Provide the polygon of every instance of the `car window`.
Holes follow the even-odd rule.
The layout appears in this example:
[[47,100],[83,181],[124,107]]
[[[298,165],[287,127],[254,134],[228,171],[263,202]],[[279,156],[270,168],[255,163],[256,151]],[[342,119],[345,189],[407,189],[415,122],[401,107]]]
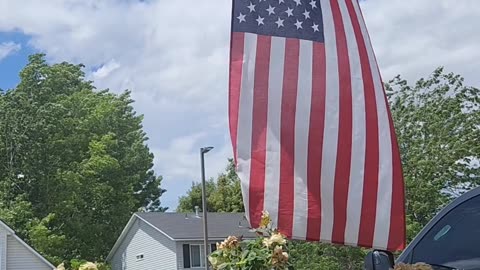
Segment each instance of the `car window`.
[[443,217],[424,237],[413,249],[412,262],[423,262],[448,266],[454,268],[470,270],[476,269],[480,269],[480,196],[477,196],[459,205]]

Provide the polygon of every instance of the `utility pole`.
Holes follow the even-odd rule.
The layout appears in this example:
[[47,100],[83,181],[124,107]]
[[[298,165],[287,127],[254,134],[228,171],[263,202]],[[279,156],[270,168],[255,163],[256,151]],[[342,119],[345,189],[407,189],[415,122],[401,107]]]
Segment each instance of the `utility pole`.
[[208,264],[208,257],[209,251],[208,253],[209,248],[208,239],[208,232],[207,211],[206,189],[205,170],[205,168],[204,155],[214,148],[212,147],[203,147],[200,149],[201,159],[201,165],[202,187],[202,201],[203,217],[204,239],[204,247],[205,265],[205,269],[207,270],[209,269]]

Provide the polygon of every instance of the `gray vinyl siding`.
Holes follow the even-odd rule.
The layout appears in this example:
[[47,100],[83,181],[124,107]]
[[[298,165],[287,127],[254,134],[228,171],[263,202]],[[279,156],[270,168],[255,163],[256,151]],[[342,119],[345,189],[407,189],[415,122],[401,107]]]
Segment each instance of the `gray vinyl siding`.
[[[177,270],[176,251],[176,243],[144,222],[138,219],[136,219],[129,230],[126,236],[119,247],[113,255],[111,261],[113,270]],[[137,261],[136,256],[143,253],[144,257],[143,260]]]
[[53,270],[46,264],[40,259],[23,245],[16,239],[13,236],[9,235],[7,237],[7,261],[6,259],[7,266],[7,270],[33,270],[31,269],[40,270]]
[[0,261],[1,259],[0,265],[0,269],[7,269],[6,259],[7,257],[7,231],[3,229],[0,225]]

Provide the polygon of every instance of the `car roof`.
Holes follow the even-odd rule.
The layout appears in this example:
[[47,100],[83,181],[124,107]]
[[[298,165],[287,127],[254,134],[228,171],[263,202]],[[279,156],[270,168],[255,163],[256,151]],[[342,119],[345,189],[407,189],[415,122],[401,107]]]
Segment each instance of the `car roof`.
[[480,187],[476,187],[460,196],[455,199],[441,210],[420,232],[400,255],[397,260],[397,262],[407,262],[411,253],[413,249],[433,227],[439,221],[447,214],[461,204],[475,197],[480,195]]

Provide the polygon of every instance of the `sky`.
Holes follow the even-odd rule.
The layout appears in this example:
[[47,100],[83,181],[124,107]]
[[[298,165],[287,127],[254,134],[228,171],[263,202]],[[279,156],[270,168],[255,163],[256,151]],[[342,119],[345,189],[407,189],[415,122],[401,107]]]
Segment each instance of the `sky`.
[[[148,144],[155,157],[154,170],[163,177],[162,187],[168,190],[161,198],[162,205],[175,209],[180,195],[184,195],[193,182],[200,179],[200,164],[199,147],[215,146],[206,156],[206,177],[215,177],[224,170],[232,153],[228,127],[228,67],[231,9],[231,1],[223,0],[145,0],[51,0],[47,1],[29,0],[0,0],[0,89],[12,89],[19,82],[18,73],[27,63],[30,53],[45,52],[50,63],[65,61],[84,64],[87,76],[98,89],[108,89],[117,93],[131,89],[135,110],[144,116],[144,128],[149,138]],[[399,74],[411,82],[429,75],[436,67],[444,66],[447,71],[458,73],[465,77],[466,84],[479,87],[480,59],[480,29],[477,22],[480,17],[480,5],[477,0],[454,1],[450,0],[369,0],[360,2],[384,82]]]

